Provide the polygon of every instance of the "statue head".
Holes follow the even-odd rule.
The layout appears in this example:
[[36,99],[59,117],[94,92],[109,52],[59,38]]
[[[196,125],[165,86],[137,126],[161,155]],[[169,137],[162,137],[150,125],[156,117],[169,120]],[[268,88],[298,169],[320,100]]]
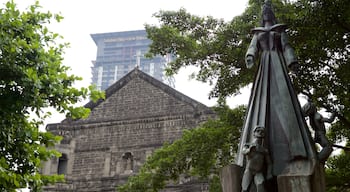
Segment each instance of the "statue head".
[[269,0],[265,0],[265,1],[262,7],[262,26],[265,26],[265,23],[269,21],[272,25],[277,23],[272,7],[271,1]]
[[253,131],[253,133],[254,137],[259,138],[264,138],[265,136],[265,128],[263,126],[259,126],[259,125],[255,127]]

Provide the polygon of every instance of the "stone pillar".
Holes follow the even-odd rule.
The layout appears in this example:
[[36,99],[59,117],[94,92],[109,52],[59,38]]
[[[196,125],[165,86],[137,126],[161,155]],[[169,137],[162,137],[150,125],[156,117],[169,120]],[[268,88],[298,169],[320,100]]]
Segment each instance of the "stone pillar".
[[110,172],[111,158],[111,154],[110,152],[106,152],[105,157],[104,166],[103,175],[104,177],[108,177],[110,176]]
[[220,172],[220,179],[223,192],[240,192],[241,190],[241,180],[242,176],[243,168],[237,165],[233,164],[231,165],[229,165],[222,168]]
[[76,141],[77,140],[73,139],[70,141],[69,148],[68,160],[67,171],[67,175],[71,176],[73,171],[74,162],[75,156],[74,150],[75,150]]
[[45,175],[50,175],[51,173],[51,166],[52,162],[51,162],[52,160],[50,159],[46,161],[43,163],[43,168],[41,169],[41,173]]
[[[325,186],[324,165],[315,160],[296,160],[291,163],[277,179],[278,192],[325,192]],[[233,164],[222,168],[220,172],[220,179],[223,192],[241,192],[241,180],[243,173],[244,169],[237,165]]]
[[279,192],[325,192],[325,188],[324,169],[323,165],[316,161],[304,160],[293,161],[285,170],[284,173],[277,177],[278,189]]

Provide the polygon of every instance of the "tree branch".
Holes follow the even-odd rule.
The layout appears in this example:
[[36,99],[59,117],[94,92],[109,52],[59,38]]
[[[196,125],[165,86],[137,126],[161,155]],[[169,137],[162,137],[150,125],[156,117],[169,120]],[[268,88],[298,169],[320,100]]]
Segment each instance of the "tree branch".
[[345,151],[346,151],[350,152],[350,147],[343,146],[335,144],[334,144],[331,146],[342,149]]

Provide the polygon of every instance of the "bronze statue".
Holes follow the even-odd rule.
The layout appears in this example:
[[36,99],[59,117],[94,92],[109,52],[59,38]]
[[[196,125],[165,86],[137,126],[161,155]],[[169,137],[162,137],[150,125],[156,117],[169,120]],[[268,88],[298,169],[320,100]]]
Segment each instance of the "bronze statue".
[[269,151],[272,164],[271,163],[272,174],[275,178],[282,173],[291,162],[296,159],[317,159],[313,143],[310,139],[310,134],[304,119],[300,105],[288,74],[288,70],[295,70],[298,65],[297,60],[294,54],[294,50],[290,47],[285,30],[287,29],[286,25],[278,24],[274,15],[270,1],[266,0],[263,6],[262,17],[262,27],[258,27],[251,30],[254,34],[246,54],[246,62],[248,69],[254,65],[255,61],[259,61],[259,65],[252,89],[246,116],[236,160],[237,165],[244,167],[244,157],[243,152],[245,143],[250,143],[254,140],[254,136],[252,128],[257,125],[261,125],[265,127],[265,146]]
[[[265,190],[264,183],[265,179],[264,172],[265,164],[270,164],[270,161],[268,151],[263,145],[263,141],[265,136],[265,132],[264,127],[258,126],[253,130],[254,139],[253,143],[249,143],[245,144],[242,154],[246,157],[247,162],[246,163],[246,167],[243,175],[242,182],[242,192],[248,192],[254,180],[255,187],[257,192],[264,192]],[[268,171],[268,175],[271,176],[271,175]]]
[[310,100],[302,107],[304,114],[304,115],[309,117],[309,122],[311,127],[314,131],[314,141],[322,146],[322,150],[319,152],[318,157],[320,161],[324,163],[328,158],[332,152],[333,150],[332,145],[329,141],[326,136],[326,131],[324,123],[326,122],[328,123],[332,123],[335,119],[336,114],[334,111],[329,119],[322,116],[318,111],[317,113],[317,109],[314,103],[313,104]]

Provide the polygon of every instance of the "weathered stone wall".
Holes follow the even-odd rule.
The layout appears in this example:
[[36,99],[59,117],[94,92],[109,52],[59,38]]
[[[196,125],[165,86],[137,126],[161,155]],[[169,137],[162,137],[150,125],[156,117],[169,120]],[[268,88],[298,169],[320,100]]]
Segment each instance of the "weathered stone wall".
[[[171,142],[180,137],[184,128],[191,128],[195,126],[195,122],[191,119],[185,116],[180,116],[176,118],[172,117],[147,119],[132,121],[120,121],[89,125],[82,125],[78,128],[75,128],[72,134],[75,142],[74,157],[74,166],[72,172],[72,176],[81,178],[84,177],[91,177],[112,176],[124,173],[123,161],[122,157],[124,153],[131,152],[133,155],[134,167],[137,171],[140,164],[146,160],[146,154],[151,154],[155,148],[159,147],[166,141]],[[108,169],[108,173],[103,172]],[[103,165],[109,163],[110,161],[110,165]],[[104,161],[108,158],[107,162]]]
[[103,102],[97,106],[96,106],[87,120],[90,121],[121,120],[128,119],[134,119],[151,117],[155,117],[167,115],[167,116],[183,114],[189,113],[193,113],[194,107],[187,103],[178,99],[161,89],[157,88],[150,83],[146,83],[145,80],[139,77],[135,77],[119,90],[109,97]]
[[[58,135],[64,136],[64,140],[57,146],[58,150],[67,155],[68,159],[68,164],[66,172],[66,182],[47,187],[44,191],[115,191],[117,185],[124,183],[130,175],[136,174],[146,159],[150,155],[165,142],[171,142],[181,137],[183,130],[193,128],[205,120],[215,116],[210,109],[137,70],[128,75],[108,90],[106,100],[92,106],[90,117],[84,120],[72,121],[66,120],[61,123],[48,125],[48,130]],[[168,192],[183,191],[207,191],[207,185],[202,183],[185,183],[181,185],[171,185],[164,191]],[[47,174],[57,173],[58,159],[52,159],[44,168],[43,172]]]
[[[68,187],[60,184],[61,188],[60,191],[70,191],[67,189],[75,189],[72,191],[115,191],[116,185],[125,182],[127,177],[137,172],[150,154],[156,149],[162,146],[165,141],[171,142],[180,137],[184,128],[193,128],[196,124],[195,120],[185,116],[181,116],[176,118],[157,118],[132,121],[119,121],[112,123],[104,123],[92,125],[80,125],[80,127],[74,127],[74,131],[70,131],[73,138],[70,142],[74,142],[75,148],[73,149],[74,153],[69,154],[69,164],[72,164],[71,174],[65,175],[69,183],[75,183]],[[122,156],[127,153],[131,153],[133,157],[133,164],[132,169],[127,169],[127,162]],[[64,144],[60,144],[60,148],[63,148]],[[172,190],[168,191],[177,191],[180,189]],[[69,148],[70,145],[65,148]]]

